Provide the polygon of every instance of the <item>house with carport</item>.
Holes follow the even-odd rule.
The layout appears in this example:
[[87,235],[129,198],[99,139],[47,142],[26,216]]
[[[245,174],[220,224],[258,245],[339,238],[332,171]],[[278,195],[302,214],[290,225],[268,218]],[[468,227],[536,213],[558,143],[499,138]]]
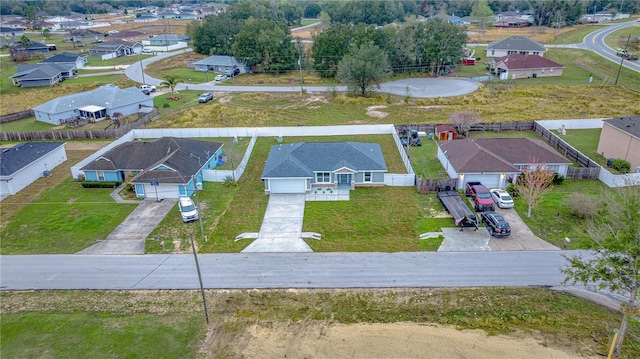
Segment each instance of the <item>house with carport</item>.
[[597,150],[604,158],[621,159],[628,161],[631,166],[631,172],[635,172],[640,173],[640,115],[604,120]]
[[347,142],[303,142],[298,143],[275,145],[271,147],[261,178],[264,183],[266,194],[289,193],[309,193],[315,188],[321,187],[339,190],[350,190],[361,187],[384,186],[384,175],[388,170],[379,144],[375,143]]
[[121,183],[127,181],[134,185],[137,198],[175,198],[191,196],[203,181],[203,171],[214,169],[223,156],[221,143],[187,138],[171,137],[164,137],[153,140],[135,140],[121,144],[106,152],[81,168],[87,181],[108,181]]
[[123,89],[111,84],[102,86],[92,90],[60,97],[37,106],[33,108],[35,114],[36,120],[56,125],[63,123],[67,120],[72,119],[81,118],[89,120],[89,122],[97,122],[105,119],[108,114],[112,119],[115,113],[119,113],[124,116],[140,113],[146,108],[153,108],[153,98],[144,94],[136,87],[131,87]]
[[28,142],[24,143],[19,143],[14,146],[0,149],[0,200],[17,193],[38,179],[44,176],[50,176],[52,170],[60,164],[66,161],[67,157],[63,142]]
[[515,181],[522,169],[528,166],[544,164],[546,168],[565,177],[571,162],[561,155],[554,149],[543,141],[525,138],[484,138],[482,139],[467,139],[437,142],[438,149],[437,156],[450,178],[458,178],[458,188],[463,188],[467,182],[480,182],[489,188],[505,188],[508,183]]

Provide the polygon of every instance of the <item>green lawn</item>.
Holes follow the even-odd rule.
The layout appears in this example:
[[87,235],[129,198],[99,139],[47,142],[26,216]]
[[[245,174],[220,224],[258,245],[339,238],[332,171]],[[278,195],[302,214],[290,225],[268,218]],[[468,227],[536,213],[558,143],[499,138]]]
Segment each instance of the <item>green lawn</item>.
[[319,19],[303,19],[300,24],[300,26],[305,26],[310,25],[316,23],[320,21]]
[[602,29],[606,25],[575,25],[571,31],[560,34],[554,43],[555,44],[569,44],[582,43],[586,35],[592,32]]
[[154,55],[144,54],[135,55],[118,57],[106,60],[102,60],[100,56],[87,56],[87,62],[86,66],[107,66],[126,65],[130,65],[135,64],[142,60],[152,57]]
[[0,124],[0,132],[21,132],[44,131],[51,131],[55,126],[41,121],[37,121],[35,117],[28,118],[6,123]]
[[[526,218],[527,206],[522,199],[517,199],[515,203],[515,210],[535,234],[541,238],[561,248],[576,249],[592,248],[594,244],[586,230],[586,220],[575,216],[567,201],[571,194],[578,193],[597,197],[606,187],[603,183],[597,180],[565,180],[563,184],[553,187],[552,192],[546,195],[538,206],[533,209],[531,218]],[[565,247],[565,236],[572,241]]]
[[449,177],[437,157],[437,145],[436,141],[425,139],[427,138],[422,138],[422,146],[419,147],[409,146],[405,148],[406,152],[410,159],[414,171],[419,178],[428,179],[444,179]]
[[[636,23],[634,26],[630,26],[616,31],[612,33],[605,38],[605,43],[614,50],[619,49],[624,49],[627,43],[630,34],[631,36],[631,40],[640,36],[640,23]],[[627,49],[632,53],[637,53],[639,49],[631,47]]]
[[110,196],[111,189],[83,189],[79,182],[73,181],[70,177],[61,184],[49,190],[32,202],[13,215],[6,226],[0,229],[0,236],[3,240],[0,244],[0,253],[4,255],[11,254],[53,254],[74,253],[87,247],[104,238],[132,212],[136,204],[116,204]]
[[125,87],[136,86],[136,83],[129,79],[123,74],[119,74],[115,75],[105,75],[99,76],[81,77],[71,78],[64,81],[61,86],[68,84],[95,84],[98,86],[111,83],[120,85],[120,87]]
[[212,72],[207,73],[184,67],[166,69],[158,70],[151,65],[144,72],[150,75],[161,80],[165,76],[173,76],[178,79],[181,83],[194,84],[199,84],[207,82],[207,79],[210,82],[214,81],[216,73]]

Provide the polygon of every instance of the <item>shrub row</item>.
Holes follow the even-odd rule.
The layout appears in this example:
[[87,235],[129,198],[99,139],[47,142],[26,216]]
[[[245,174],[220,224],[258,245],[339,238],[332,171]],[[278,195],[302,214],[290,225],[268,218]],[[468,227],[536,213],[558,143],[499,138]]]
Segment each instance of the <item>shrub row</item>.
[[83,188],[114,188],[120,185],[121,183],[122,182],[112,181],[82,181],[81,184]]

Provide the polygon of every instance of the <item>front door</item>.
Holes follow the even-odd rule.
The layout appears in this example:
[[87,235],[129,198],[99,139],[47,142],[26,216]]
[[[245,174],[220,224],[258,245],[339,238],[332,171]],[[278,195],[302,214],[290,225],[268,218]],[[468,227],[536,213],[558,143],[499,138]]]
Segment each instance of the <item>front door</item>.
[[341,184],[350,184],[351,182],[351,174],[338,174],[338,183]]

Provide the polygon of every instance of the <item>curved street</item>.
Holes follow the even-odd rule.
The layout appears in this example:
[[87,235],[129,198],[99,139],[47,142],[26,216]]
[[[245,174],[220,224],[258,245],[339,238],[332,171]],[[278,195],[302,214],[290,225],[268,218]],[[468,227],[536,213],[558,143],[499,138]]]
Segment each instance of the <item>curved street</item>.
[[[613,24],[590,33],[586,35],[582,44],[578,44],[577,47],[590,50],[603,57],[619,64],[622,58],[616,55],[616,50],[609,47],[604,40],[606,36],[618,30],[639,23],[636,21],[630,21],[628,22]],[[625,67],[640,72],[640,62],[624,60],[623,65]]]

